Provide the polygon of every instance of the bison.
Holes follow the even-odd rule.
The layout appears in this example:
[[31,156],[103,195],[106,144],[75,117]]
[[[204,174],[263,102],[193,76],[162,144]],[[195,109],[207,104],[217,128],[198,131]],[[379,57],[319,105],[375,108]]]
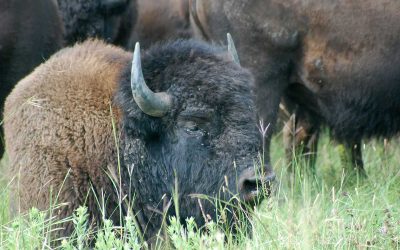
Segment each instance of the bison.
[[[297,120],[290,130],[298,132],[296,142],[305,141],[310,149],[315,148],[321,124],[329,127],[334,138],[345,145],[351,161],[359,173],[364,173],[361,155],[360,144],[362,139],[376,136],[381,137],[390,137],[400,131],[400,72],[399,68],[400,58],[400,2],[393,0],[320,1],[266,0],[237,1],[231,0],[218,1],[204,0],[191,0],[191,20],[197,35],[208,40],[221,41],[223,34],[230,31],[235,38],[242,63],[254,73],[257,92],[256,101],[259,118],[274,126],[281,98],[296,115]],[[273,126],[270,127],[266,142],[268,150]],[[293,140],[286,140],[291,148]]]
[[[51,0],[31,0],[27,1],[21,0],[0,0],[0,120],[3,121],[3,108],[4,102],[7,96],[18,81],[33,70],[38,65],[43,62],[52,54],[61,48],[63,42],[62,37],[62,28],[61,21],[58,15],[56,4]],[[1,138],[0,147],[0,159],[4,151],[3,141]],[[2,127],[0,127],[0,136],[3,137]]]
[[138,0],[137,5],[138,13],[138,17],[133,37],[142,44],[148,46],[157,42],[177,39],[180,38],[189,38],[193,35],[190,28],[189,11],[189,5],[187,0],[166,0],[162,1],[156,0]]
[[[117,224],[121,215],[132,209],[135,213],[146,239],[154,238],[162,222],[162,215],[153,211],[164,211],[163,202],[168,203],[175,192],[180,208],[180,219],[193,216],[198,224],[204,222],[202,212],[215,218],[215,207],[203,200],[203,211],[195,195],[200,194],[227,200],[236,194],[247,202],[254,203],[259,196],[261,184],[268,188],[274,177],[272,170],[261,164],[259,175],[253,165],[258,163],[261,137],[256,124],[256,112],[251,90],[252,76],[248,71],[240,67],[225,50],[202,42],[180,40],[152,47],[142,57],[137,43],[131,64],[131,53],[97,40],[90,40],[72,47],[61,50],[19,83],[7,99],[5,107],[5,135],[11,175],[16,177],[12,188],[13,206],[25,211],[33,206],[45,210],[57,197],[57,203],[65,204],[57,212],[60,218],[68,216],[80,205],[87,205],[92,219],[99,222],[103,216],[111,217]],[[102,196],[106,201],[103,209],[97,202]],[[65,234],[72,232],[71,224],[66,224]],[[175,215],[174,209],[169,209],[167,215]],[[118,210],[122,198],[124,206]]]
[[93,37],[101,38],[113,44],[130,48],[131,35],[134,28],[137,16],[136,0],[57,0],[60,12],[65,29],[64,39],[68,45],[71,45],[78,41],[82,41],[88,38]]

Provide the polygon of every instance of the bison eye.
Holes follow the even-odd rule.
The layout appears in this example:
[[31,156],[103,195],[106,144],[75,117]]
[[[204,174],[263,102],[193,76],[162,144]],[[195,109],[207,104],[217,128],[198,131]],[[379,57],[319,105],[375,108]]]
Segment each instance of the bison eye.
[[200,137],[204,135],[205,133],[205,131],[199,127],[199,124],[193,121],[185,121],[184,126],[183,126],[186,133],[192,136]]
[[185,127],[186,131],[191,132],[198,131],[199,129],[198,124],[196,122],[192,121],[188,121],[185,123]]

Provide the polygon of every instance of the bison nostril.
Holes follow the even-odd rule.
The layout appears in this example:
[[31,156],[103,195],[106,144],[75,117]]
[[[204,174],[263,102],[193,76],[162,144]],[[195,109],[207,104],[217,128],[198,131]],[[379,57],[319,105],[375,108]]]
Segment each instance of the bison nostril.
[[259,187],[260,189],[260,184],[261,184],[259,180],[255,178],[253,179],[247,179],[243,180],[242,187],[242,191],[245,192],[251,192],[257,190]]
[[252,202],[254,201],[261,196],[263,190],[266,191],[266,194],[269,195],[271,191],[271,185],[272,183],[275,179],[275,174],[269,174],[263,177],[257,177],[254,175],[246,177],[241,178],[239,181],[239,191],[243,199],[247,202]]

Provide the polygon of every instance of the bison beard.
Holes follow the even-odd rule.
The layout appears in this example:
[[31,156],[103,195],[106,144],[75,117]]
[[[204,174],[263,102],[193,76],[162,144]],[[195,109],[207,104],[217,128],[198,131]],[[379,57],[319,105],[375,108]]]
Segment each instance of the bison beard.
[[[131,208],[124,206],[122,213],[132,208],[138,219],[147,239],[154,237],[160,228],[163,217],[153,212],[163,210],[163,197],[168,201],[172,196],[177,185],[181,219],[192,215],[200,225],[204,220],[197,199],[192,198],[192,194],[202,194],[212,197],[218,196],[227,178],[229,191],[220,196],[226,200],[239,192],[246,200],[253,199],[258,190],[250,189],[260,180],[255,177],[253,168],[258,159],[261,138],[257,129],[255,109],[250,88],[253,78],[248,72],[232,61],[232,57],[223,50],[200,42],[190,41],[179,41],[152,48],[141,56],[145,83],[155,93],[163,92],[171,97],[172,104],[167,113],[161,117],[150,116],[133,100],[131,85],[131,54],[115,47],[98,41],[88,41],[59,52],[19,83],[7,100],[5,111],[9,118],[5,122],[5,131],[11,174],[18,177],[13,186],[14,203],[24,211],[34,206],[47,210],[51,201],[48,189],[59,192],[58,202],[67,204],[56,213],[62,218],[69,215],[80,205],[87,205],[91,216],[96,223],[100,223],[103,216],[95,197],[105,196],[105,217],[111,217],[117,225],[120,217],[118,206],[118,192],[122,191],[125,196],[124,204],[132,204]],[[209,203],[202,201],[204,212],[216,220],[216,209]],[[273,175],[267,164],[262,170],[267,175],[261,179],[270,181]],[[117,146],[113,134],[112,118],[116,124],[118,141]],[[61,235],[68,235],[73,228],[68,222]],[[109,176],[121,186],[121,190],[116,191]],[[174,215],[173,209],[169,209],[166,215]],[[117,174],[121,169],[121,184]],[[119,151],[121,164],[117,162]]]

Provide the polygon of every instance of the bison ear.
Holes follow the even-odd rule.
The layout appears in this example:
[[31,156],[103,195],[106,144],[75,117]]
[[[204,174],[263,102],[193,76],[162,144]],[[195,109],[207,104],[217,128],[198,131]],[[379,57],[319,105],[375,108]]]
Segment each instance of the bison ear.
[[239,59],[234,43],[231,35],[229,34],[231,33],[227,33],[228,50],[232,58],[232,60],[240,66],[240,62]]
[[141,64],[140,47],[139,43],[136,43],[134,52],[133,57],[131,73],[131,86],[133,98],[141,110],[148,115],[156,117],[161,117],[165,115],[170,109],[172,105],[172,98],[168,93],[164,92],[155,93],[149,89],[145,82],[142,71]]

